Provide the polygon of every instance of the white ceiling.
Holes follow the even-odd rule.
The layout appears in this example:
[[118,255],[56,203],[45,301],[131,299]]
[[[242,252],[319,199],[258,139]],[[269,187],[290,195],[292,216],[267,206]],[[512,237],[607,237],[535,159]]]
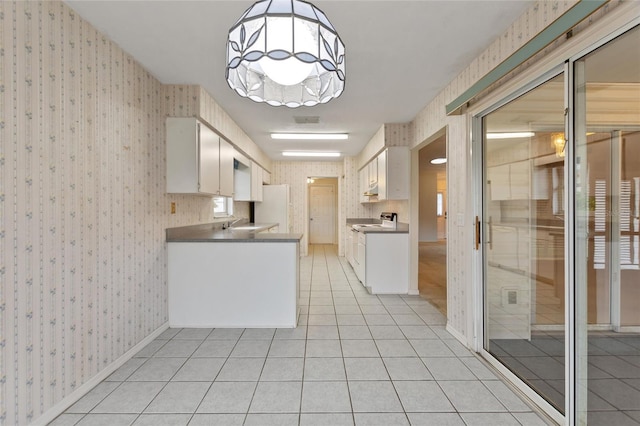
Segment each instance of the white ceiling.
[[[412,1],[320,0],[312,2],[325,12],[339,33],[346,47],[346,87],[342,96],[324,105],[291,109],[284,107],[272,107],[240,97],[228,87],[225,78],[225,45],[228,29],[254,1],[248,0],[211,0],[207,1],[66,1],[72,8],[130,54],[164,84],[197,84],[203,86],[247,134],[274,160],[282,159],[280,152],[284,149],[307,150],[339,150],[346,156],[357,155],[383,123],[409,122],[458,74],[534,2],[530,1],[501,0],[495,1],[447,1],[416,0]],[[317,131],[328,132],[349,132],[349,141],[328,142],[271,141],[269,132]],[[320,124],[295,125],[294,116],[320,116]]]

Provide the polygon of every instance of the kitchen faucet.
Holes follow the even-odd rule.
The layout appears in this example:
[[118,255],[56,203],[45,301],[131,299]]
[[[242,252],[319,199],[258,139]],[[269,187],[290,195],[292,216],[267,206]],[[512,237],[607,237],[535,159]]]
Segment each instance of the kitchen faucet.
[[230,222],[227,222],[227,228],[231,228],[232,227],[236,224],[246,219],[242,218],[236,218],[236,219]]

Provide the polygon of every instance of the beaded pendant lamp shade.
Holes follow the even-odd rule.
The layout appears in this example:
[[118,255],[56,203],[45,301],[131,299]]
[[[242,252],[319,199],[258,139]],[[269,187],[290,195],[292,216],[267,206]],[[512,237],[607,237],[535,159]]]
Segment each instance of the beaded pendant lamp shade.
[[261,0],[252,5],[231,28],[228,36],[226,78],[230,87],[240,95],[257,102],[265,102],[270,105],[291,107],[310,106],[328,102],[343,93],[345,82],[345,47],[337,32],[324,13],[311,4],[301,0]]

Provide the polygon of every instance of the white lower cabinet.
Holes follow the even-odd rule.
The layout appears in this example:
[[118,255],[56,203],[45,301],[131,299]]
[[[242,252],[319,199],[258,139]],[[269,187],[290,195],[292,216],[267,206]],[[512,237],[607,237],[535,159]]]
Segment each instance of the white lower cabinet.
[[358,231],[357,254],[357,264],[355,270],[357,276],[360,281],[367,287],[366,282],[366,234]]
[[168,244],[168,318],[170,327],[290,328],[297,327],[300,273],[298,242],[259,242],[172,242]]
[[345,256],[348,262],[353,266],[354,259],[353,258],[353,242],[354,236],[357,236],[357,231],[353,230],[352,226],[347,226],[345,232],[346,239]]
[[350,253],[352,258],[347,257],[358,278],[366,289],[373,294],[407,294],[409,290],[409,238],[408,233],[377,233],[351,232],[347,242],[347,254],[351,243]]

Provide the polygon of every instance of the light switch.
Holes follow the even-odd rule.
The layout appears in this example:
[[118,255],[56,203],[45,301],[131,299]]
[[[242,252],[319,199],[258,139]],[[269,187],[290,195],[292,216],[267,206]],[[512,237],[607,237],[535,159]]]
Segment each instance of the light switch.
[[464,214],[462,213],[458,213],[456,217],[457,217],[456,222],[458,227],[463,227],[464,225]]

